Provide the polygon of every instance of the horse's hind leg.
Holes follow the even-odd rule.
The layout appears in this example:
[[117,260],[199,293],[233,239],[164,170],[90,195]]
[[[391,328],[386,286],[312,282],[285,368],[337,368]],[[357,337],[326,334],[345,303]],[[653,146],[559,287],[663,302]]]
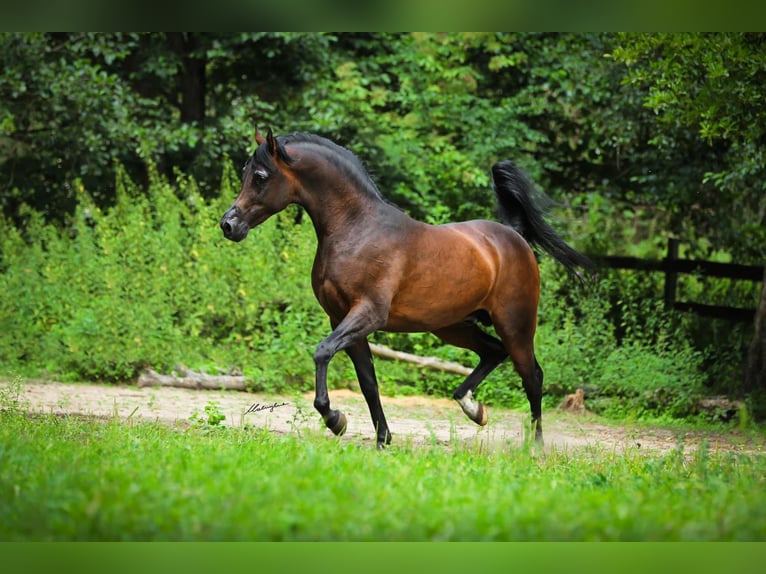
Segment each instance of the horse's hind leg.
[[506,323],[495,323],[495,328],[508,351],[515,368],[522,380],[522,384],[530,406],[535,441],[539,444],[543,443],[542,418],[542,396],[543,372],[535,357],[533,341],[534,337],[534,321],[526,324],[527,328],[523,328],[525,323],[516,317],[512,328]]
[[522,383],[530,405],[532,420],[532,428],[534,432],[535,441],[539,444],[543,444],[542,417],[541,410],[543,381],[544,375],[543,371],[532,352],[532,360],[534,364],[530,374],[528,367],[528,358],[524,358],[523,367],[516,366],[516,369],[522,378]]
[[503,345],[499,340],[483,331],[475,324],[465,322],[435,331],[433,333],[447,343],[463,348],[470,349],[479,355],[480,360],[477,366],[454,392],[453,397],[460,405],[462,409],[469,418],[480,426],[487,425],[487,411],[483,403],[473,400],[473,393],[478,386],[508,355]]
[[354,365],[360,386],[369,408],[373,424],[377,434],[377,448],[382,449],[391,442],[391,437],[381,404],[376,376],[371,352],[367,341],[363,340],[347,348],[346,352]]

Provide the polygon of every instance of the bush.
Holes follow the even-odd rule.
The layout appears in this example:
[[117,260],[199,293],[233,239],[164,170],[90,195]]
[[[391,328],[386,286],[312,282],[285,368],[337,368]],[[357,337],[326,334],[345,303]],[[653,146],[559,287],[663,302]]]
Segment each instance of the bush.
[[663,352],[636,344],[615,349],[606,359],[598,376],[593,383],[588,403],[591,410],[619,416],[627,414],[636,417],[665,414],[675,418],[685,418],[698,412],[698,404],[703,392],[703,378],[698,369],[700,357],[691,351]]
[[634,417],[658,416],[685,417],[696,414],[698,401],[705,391],[702,353],[693,350],[674,316],[665,312],[656,296],[651,277],[616,273],[597,276],[581,285],[570,277],[554,262],[544,259],[541,263],[541,287],[540,322],[536,343],[538,357],[545,372],[545,392],[559,399],[579,388],[585,389],[588,408],[601,414],[620,417],[628,414]]
[[81,185],[77,185],[79,206],[65,230],[44,224],[40,214],[27,212],[23,235],[6,220],[0,224],[3,270],[0,287],[6,295],[0,303],[0,360],[8,370],[30,367],[60,378],[117,381],[131,380],[146,366],[165,372],[179,362],[198,367],[240,368],[259,380],[271,380],[261,375],[277,367],[289,376],[313,373],[313,363],[306,346],[319,340],[320,323],[307,276],[313,250],[311,224],[291,225],[289,234],[282,231],[290,215],[286,214],[254,231],[248,243],[236,247],[222,238],[217,222],[239,187],[228,169],[220,200],[203,201],[192,180],[181,177],[172,185],[155,174],[145,195],[120,171],[116,205],[103,213],[96,208]]

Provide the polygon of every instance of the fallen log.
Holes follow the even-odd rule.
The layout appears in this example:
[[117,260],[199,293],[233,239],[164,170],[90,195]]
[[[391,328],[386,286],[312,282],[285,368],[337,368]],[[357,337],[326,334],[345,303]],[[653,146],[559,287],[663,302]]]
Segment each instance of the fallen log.
[[373,354],[382,358],[397,360],[413,363],[421,367],[434,369],[466,376],[470,374],[473,370],[459,364],[442,360],[434,357],[424,357],[394,350],[382,345],[371,343],[369,345]]
[[[140,374],[137,383],[137,387],[172,387],[193,389],[249,391],[247,377],[239,375],[211,375],[189,369],[182,365],[178,365],[169,375],[163,375],[151,369],[146,370]],[[459,364],[432,357],[424,357],[404,352],[396,351],[386,346],[370,343],[370,348],[373,354],[382,358],[414,363],[422,368],[429,368],[466,376],[470,374],[472,370]]]
[[699,400],[698,405],[699,410],[703,411],[725,422],[730,421],[742,408],[744,404],[741,400],[732,400],[725,396],[719,395],[720,396],[707,397]]
[[141,373],[137,382],[138,387],[160,386],[195,389],[249,391],[246,377],[234,375],[210,375],[202,372],[198,372],[179,366],[169,375],[160,374],[150,369]]

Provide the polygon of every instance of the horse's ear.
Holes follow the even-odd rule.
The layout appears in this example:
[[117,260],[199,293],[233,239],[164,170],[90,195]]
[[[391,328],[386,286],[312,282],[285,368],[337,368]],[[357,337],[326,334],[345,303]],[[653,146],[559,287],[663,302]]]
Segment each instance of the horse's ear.
[[257,145],[259,145],[266,141],[256,125],[255,127],[255,131],[254,138]]
[[277,157],[278,149],[276,138],[274,138],[271,128],[269,128],[267,132],[266,141],[268,145],[269,152],[272,157],[275,158]]

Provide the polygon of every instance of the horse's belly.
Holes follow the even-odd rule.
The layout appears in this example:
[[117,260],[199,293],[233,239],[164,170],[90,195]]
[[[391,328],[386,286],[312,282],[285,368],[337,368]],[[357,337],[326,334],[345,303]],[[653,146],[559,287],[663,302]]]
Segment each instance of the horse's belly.
[[492,291],[496,278],[497,269],[496,258],[497,251],[485,235],[471,236],[458,226],[444,226],[433,230],[427,241],[422,241],[413,251],[418,256],[411,260],[398,280],[391,303],[386,330],[407,332],[432,331],[463,321],[478,310],[483,309]]
[[483,289],[478,285],[465,286],[461,289],[459,283],[436,286],[416,294],[407,292],[399,293],[392,302],[384,329],[389,331],[404,332],[414,332],[433,331],[463,321],[477,311],[483,308],[483,304],[486,298],[487,290]]

